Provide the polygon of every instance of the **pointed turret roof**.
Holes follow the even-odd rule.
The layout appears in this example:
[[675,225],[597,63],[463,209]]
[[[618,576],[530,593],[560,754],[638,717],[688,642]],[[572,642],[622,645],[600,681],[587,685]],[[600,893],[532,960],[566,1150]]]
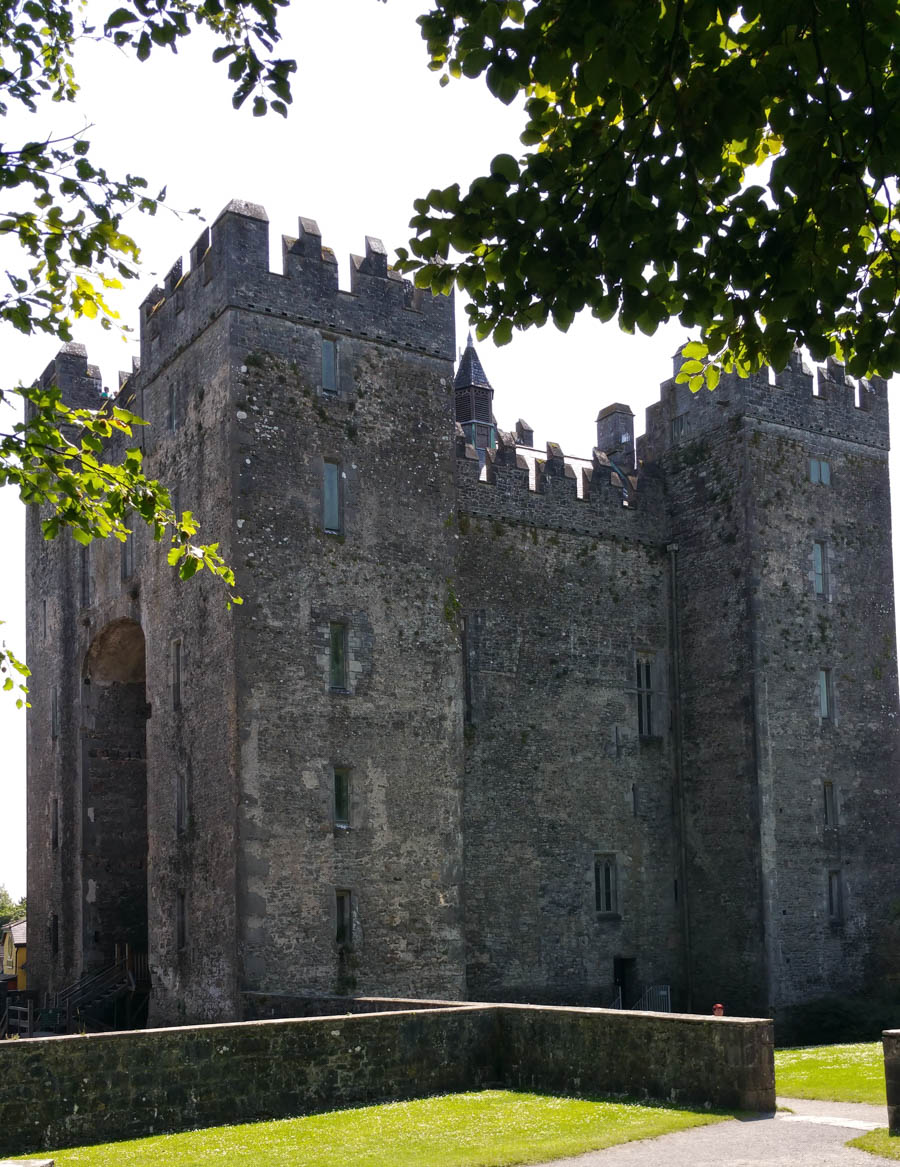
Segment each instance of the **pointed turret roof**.
[[490,389],[493,393],[493,388],[488,380],[474,346],[471,331],[468,335],[467,346],[461,358],[454,380],[454,388],[463,389],[474,387],[480,387]]

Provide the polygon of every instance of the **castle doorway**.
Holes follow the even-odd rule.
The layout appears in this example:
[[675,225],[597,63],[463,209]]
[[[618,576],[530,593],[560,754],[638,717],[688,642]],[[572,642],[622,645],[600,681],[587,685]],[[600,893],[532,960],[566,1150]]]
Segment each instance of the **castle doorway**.
[[82,784],[82,912],[83,970],[87,972],[110,965],[128,949],[132,955],[147,953],[148,942],[146,722],[149,712],[146,700],[145,640],[140,624],[126,618],[109,623],[95,638],[86,656],[83,675]]
[[613,963],[613,975],[614,983],[621,992],[622,1007],[626,1009],[633,1009],[640,996],[640,987],[637,979],[636,958],[616,956]]

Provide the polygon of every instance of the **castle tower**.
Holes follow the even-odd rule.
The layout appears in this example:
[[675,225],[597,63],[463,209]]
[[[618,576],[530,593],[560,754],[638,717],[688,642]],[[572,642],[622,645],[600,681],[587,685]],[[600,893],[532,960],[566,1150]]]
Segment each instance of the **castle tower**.
[[496,448],[496,429],[492,407],[494,391],[485,373],[474,346],[471,331],[468,336],[467,345],[459,362],[454,380],[456,421],[462,426],[467,438],[479,453],[480,463],[484,465],[485,451]]
[[634,414],[629,406],[619,403],[614,403],[600,411],[597,418],[597,448],[612,458],[628,473],[634,468]]
[[[178,262],[141,308],[141,369],[126,380],[117,400],[149,421],[140,438],[146,471],[172,486],[179,509],[192,511],[235,569],[245,604],[228,613],[220,588],[201,576],[180,585],[139,523],[125,545],[99,541],[82,553],[67,537],[45,544],[35,527],[29,537],[29,659],[36,663],[35,705],[29,720],[29,885],[34,891],[29,969],[36,987],[52,991],[113,960],[117,944],[148,955],[153,988],[149,1019],[160,1024],[241,1017],[254,994],[377,993],[458,997],[463,993],[460,800],[462,701],[458,640],[446,616],[453,559],[445,528],[453,509],[453,299],[419,292],[389,269],[383,244],[369,237],[363,256],[351,257],[351,289],[339,290],[336,262],[311,219],[301,219],[297,238],[283,239],[284,275],[268,271],[268,221],[261,207],[234,201],[196,242],[186,273]],[[82,353],[62,353],[51,374],[83,394],[96,383]]]
[[800,1004],[833,993],[860,994],[881,984],[898,955],[897,924],[889,904],[896,893],[895,844],[899,836],[897,674],[892,574],[886,383],[877,379],[854,387],[834,362],[812,375],[796,354],[772,385],[765,373],[746,380],[726,375],[712,394],[667,381],[659,404],[648,409],[645,458],[659,460],[665,477],[675,595],[678,702],[675,712],[678,803],[686,865],[686,925],[693,1007],[705,1012],[719,999],[731,1012],[775,1015],[782,1041]]

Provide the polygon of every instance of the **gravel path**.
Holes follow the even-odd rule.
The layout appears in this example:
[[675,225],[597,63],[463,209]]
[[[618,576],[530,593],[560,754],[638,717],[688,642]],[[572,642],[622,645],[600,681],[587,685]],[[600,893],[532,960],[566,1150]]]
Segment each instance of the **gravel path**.
[[735,1120],[558,1160],[536,1167],[873,1167],[885,1161],[843,1144],[864,1131],[887,1126],[887,1108],[862,1104],[822,1102],[779,1097],[777,1105],[790,1109],[767,1115]]

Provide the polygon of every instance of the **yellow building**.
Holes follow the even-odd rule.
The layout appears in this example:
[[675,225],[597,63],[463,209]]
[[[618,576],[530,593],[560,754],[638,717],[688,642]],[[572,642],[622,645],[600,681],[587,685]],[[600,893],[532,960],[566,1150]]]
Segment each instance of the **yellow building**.
[[26,919],[12,922],[2,928],[3,938],[2,957],[3,963],[2,976],[10,989],[24,990],[26,986],[26,962],[27,958],[26,939]]

